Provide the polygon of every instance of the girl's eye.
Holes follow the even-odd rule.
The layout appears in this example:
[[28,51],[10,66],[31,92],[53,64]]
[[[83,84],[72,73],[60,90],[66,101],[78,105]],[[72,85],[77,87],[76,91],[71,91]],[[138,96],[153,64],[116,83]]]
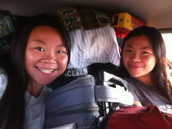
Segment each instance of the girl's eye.
[[133,52],[129,49],[124,50],[127,52]]
[[142,54],[149,54],[149,52],[143,51]]
[[58,50],[57,53],[66,53],[64,51],[60,50]]
[[39,51],[43,51],[45,50],[41,47],[37,47],[34,49],[37,49]]

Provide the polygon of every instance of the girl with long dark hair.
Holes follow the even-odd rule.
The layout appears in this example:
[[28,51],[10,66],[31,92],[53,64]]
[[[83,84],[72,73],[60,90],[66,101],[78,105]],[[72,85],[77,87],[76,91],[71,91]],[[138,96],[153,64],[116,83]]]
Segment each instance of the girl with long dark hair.
[[65,70],[69,61],[70,57],[70,40],[68,32],[58,18],[53,14],[42,14],[33,17],[28,21],[16,35],[13,40],[11,46],[11,53],[7,55],[1,56],[0,69],[0,129],[40,129],[44,128],[44,112],[45,114],[44,105],[44,99],[51,90],[46,85],[52,82],[56,78],[60,76]]
[[128,87],[130,92],[134,95],[135,105],[142,106],[154,105],[159,107],[160,110],[166,112],[171,112],[172,114],[172,84],[171,77],[169,74],[168,68],[172,66],[170,64],[166,56],[166,50],[164,42],[162,37],[159,31],[156,29],[152,27],[144,26],[142,26],[135,29],[128,34],[125,39],[122,48],[121,69],[124,74],[125,79],[132,85]]

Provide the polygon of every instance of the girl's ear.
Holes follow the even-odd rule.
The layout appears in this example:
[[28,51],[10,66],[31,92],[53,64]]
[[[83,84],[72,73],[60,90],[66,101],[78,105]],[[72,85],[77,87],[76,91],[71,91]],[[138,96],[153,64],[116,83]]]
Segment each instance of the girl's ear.
[[121,55],[122,49],[119,45],[119,51]]
[[122,51],[123,51],[121,47],[119,47],[119,50],[121,58],[122,58]]

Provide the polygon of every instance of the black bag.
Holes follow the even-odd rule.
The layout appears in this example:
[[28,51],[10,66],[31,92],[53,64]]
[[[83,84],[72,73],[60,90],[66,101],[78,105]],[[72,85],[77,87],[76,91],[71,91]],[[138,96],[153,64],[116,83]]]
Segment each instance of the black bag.
[[45,119],[46,117],[46,128],[50,128],[57,127],[73,123],[77,124],[76,125],[77,129],[96,129],[103,118],[108,113],[109,107],[114,106],[116,107],[114,108],[121,108],[118,106],[132,105],[133,103],[133,97],[129,92],[128,93],[126,88],[127,86],[127,82],[120,78],[116,76],[109,74],[105,72],[101,71],[99,74],[99,77],[95,77],[91,75],[86,75],[82,76],[67,84],[63,86],[58,88],[48,95],[48,96],[45,101],[46,114]]
[[8,11],[0,10],[0,55],[8,53],[10,49],[12,37],[15,32],[15,28],[13,19],[11,13]]

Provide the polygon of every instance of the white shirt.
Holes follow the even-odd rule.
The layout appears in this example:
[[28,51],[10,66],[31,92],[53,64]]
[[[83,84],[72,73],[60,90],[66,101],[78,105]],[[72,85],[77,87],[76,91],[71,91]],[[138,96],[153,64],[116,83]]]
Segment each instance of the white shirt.
[[6,88],[7,84],[7,76],[4,70],[0,68],[0,100]]
[[44,86],[42,90],[40,95],[36,98],[35,97],[31,95],[26,91],[25,95],[26,103],[26,117],[27,129],[42,129],[44,128],[45,112],[45,102],[44,100],[45,98],[52,90],[46,86]]
[[[28,128],[26,129],[43,129],[44,127],[45,111],[45,107],[44,100],[45,98],[52,90],[46,86],[43,86],[42,90],[39,96],[36,99],[35,97],[31,95],[26,91],[25,95],[26,105],[25,109],[26,113],[26,125],[24,125]],[[4,70],[0,68],[0,100],[6,88],[7,84],[7,76]]]

